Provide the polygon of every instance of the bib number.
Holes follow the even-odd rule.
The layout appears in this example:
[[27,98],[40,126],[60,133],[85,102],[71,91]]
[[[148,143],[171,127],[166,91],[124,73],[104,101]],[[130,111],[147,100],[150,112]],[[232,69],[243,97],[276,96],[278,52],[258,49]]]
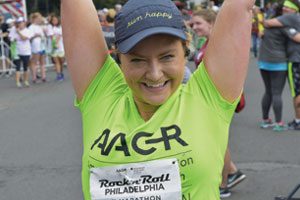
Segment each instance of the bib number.
[[176,159],[167,159],[163,160],[159,160],[147,162],[121,165],[109,167],[95,168],[90,168],[90,191],[92,200],[144,200],[148,199],[159,200],[181,200],[182,197],[181,188],[180,176],[178,163]]

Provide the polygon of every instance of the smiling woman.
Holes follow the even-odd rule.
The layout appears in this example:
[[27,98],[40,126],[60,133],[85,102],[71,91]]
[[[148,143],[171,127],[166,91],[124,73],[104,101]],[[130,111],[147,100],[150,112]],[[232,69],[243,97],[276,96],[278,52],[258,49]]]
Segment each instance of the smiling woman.
[[[184,49],[182,45],[182,41],[176,37],[171,37],[168,35],[159,35],[161,34],[148,37],[135,46],[128,54],[120,54],[121,67],[128,85],[131,89],[136,104],[142,117],[148,121],[155,112],[177,89],[181,83],[184,73],[185,60],[184,57]],[[158,49],[155,51],[150,51],[153,49]]]
[[[62,0],[62,22],[67,61],[77,98],[76,105],[82,113],[84,146],[82,165],[82,183],[85,200],[96,199],[149,199],[149,192],[162,200],[178,200],[187,198],[201,200],[219,200],[219,187],[225,151],[227,146],[229,125],[242,90],[246,74],[250,47],[251,11],[254,1],[225,0],[211,35],[204,60],[186,85],[181,85],[184,73],[187,39],[185,26],[180,12],[171,0],[153,0],[149,1],[129,0],[115,18],[115,39],[119,60],[118,64],[109,56],[97,17],[96,11],[91,0]],[[143,177],[153,177],[157,181],[143,182]]]

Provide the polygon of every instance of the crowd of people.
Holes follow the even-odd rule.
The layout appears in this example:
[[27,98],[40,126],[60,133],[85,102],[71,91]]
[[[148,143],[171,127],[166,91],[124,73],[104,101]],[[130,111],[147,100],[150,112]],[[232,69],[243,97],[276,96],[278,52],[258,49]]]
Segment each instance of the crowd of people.
[[[2,60],[1,65],[2,70],[1,73],[5,73],[7,77],[11,74],[13,67],[15,70],[15,80],[17,88],[28,87],[32,84],[36,84],[39,80],[43,83],[47,82],[46,69],[46,56],[50,57],[50,59],[54,67],[57,74],[56,79],[58,81],[63,81],[64,79],[63,67],[65,62],[64,56],[65,57],[62,35],[62,30],[59,17],[53,13],[47,17],[43,17],[39,12],[30,14],[28,22],[22,17],[5,19],[4,16],[0,16],[1,32],[1,37],[3,37],[3,42],[1,45],[3,52],[1,52],[1,56]],[[3,70],[5,65],[5,71]]]
[[[299,34],[300,26],[299,4],[292,0],[286,0],[283,5],[276,3],[269,3],[263,8],[253,6],[253,12],[251,33],[252,41],[251,49],[254,57],[257,58],[257,62],[265,88],[265,92],[262,98],[261,108],[262,112],[262,122],[258,125],[262,128],[271,128],[275,131],[294,130],[300,130],[300,56],[300,38]],[[28,67],[31,72],[31,81],[34,85],[40,76],[42,82],[46,82],[45,57],[49,53],[57,73],[56,81],[64,80],[63,67],[65,60],[62,32],[59,17],[52,15],[46,18],[38,13],[33,13],[30,17],[30,21],[26,22],[24,18],[3,20],[1,26],[5,40],[10,46],[9,54],[16,67],[16,74],[15,78],[17,87],[23,87],[22,82],[26,88],[30,86]],[[185,4],[176,1],[175,3],[184,20],[185,29],[187,39],[180,35],[176,36],[187,41],[184,45],[184,52],[185,58],[195,63],[193,68],[185,66],[183,84],[187,83],[196,69],[203,67],[206,54],[213,55],[209,46],[211,36],[216,40],[216,35],[212,35],[220,7],[212,2],[196,7],[192,10],[188,10]],[[101,24],[102,32],[109,53],[116,63],[121,66],[121,57],[123,63],[130,62],[137,65],[146,61],[136,52],[137,57],[128,62],[126,55],[130,49],[122,49],[123,42],[115,39],[124,36],[120,32],[115,25],[118,13],[122,12],[122,5],[118,4],[113,8],[105,8],[98,10],[98,20]],[[246,178],[245,174],[239,170],[231,159],[229,148],[227,145],[222,173],[222,180],[218,190],[222,199],[231,196],[230,190]],[[286,125],[282,119],[282,93],[288,76],[294,101],[295,119]],[[91,80],[81,83],[76,83],[76,72],[71,72],[75,80],[74,86],[77,93],[78,100],[83,99],[83,102],[78,102],[78,107],[84,110],[83,104],[88,100],[84,99],[84,92]],[[149,49],[153,49],[154,35],[140,41]],[[153,83],[144,83],[144,87],[154,91],[158,86]],[[113,65],[111,60],[100,60],[108,74],[107,65]],[[128,21],[127,27],[132,26],[142,18],[138,15],[133,21]],[[95,91],[97,82],[92,82],[92,86],[87,87],[89,94]],[[275,123],[269,116],[271,106],[274,109]],[[243,94],[236,111],[239,112],[243,107]],[[87,179],[86,165],[83,169],[83,179]],[[125,76],[130,76],[130,69],[125,69]],[[156,40],[163,42],[167,39],[160,36]],[[152,117],[147,114],[142,118],[146,121]],[[69,56],[75,60],[74,55],[78,55],[72,51]],[[142,47],[137,43],[139,51],[144,52]],[[103,77],[98,77],[100,82],[107,80]],[[21,79],[21,65],[23,69],[23,76]],[[69,44],[69,52],[71,46],[76,44]],[[80,88],[83,83],[85,89]],[[95,142],[90,149],[94,149]],[[94,75],[98,72],[95,68]],[[40,75],[36,73],[39,69]],[[169,58],[165,58],[167,63]],[[118,69],[114,69],[116,74]],[[115,79],[110,81],[115,83]],[[118,75],[117,79],[121,79]]]

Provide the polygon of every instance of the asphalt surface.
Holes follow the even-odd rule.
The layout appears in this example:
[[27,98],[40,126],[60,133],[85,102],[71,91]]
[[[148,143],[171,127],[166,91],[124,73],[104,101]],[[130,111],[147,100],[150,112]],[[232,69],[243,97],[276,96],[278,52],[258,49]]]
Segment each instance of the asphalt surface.
[[[64,200],[68,199],[77,200],[82,199],[81,184],[82,131],[80,113],[73,106],[74,93],[68,75],[64,82],[55,82],[54,71],[48,70],[48,83],[39,83],[29,88],[17,89],[12,78],[0,77],[0,200]],[[300,181],[300,132],[294,131],[289,131],[277,133],[270,130],[262,130],[257,126],[261,118],[260,101],[263,91],[263,84],[254,59],[252,56],[245,88],[246,98],[246,107],[243,112],[235,116],[231,127],[230,144],[233,160],[242,171],[247,175],[247,179],[232,190],[232,195],[228,200],[272,200],[277,195],[287,195]],[[293,115],[292,101],[287,84],[283,96],[284,106],[283,119],[287,121],[291,120]]]

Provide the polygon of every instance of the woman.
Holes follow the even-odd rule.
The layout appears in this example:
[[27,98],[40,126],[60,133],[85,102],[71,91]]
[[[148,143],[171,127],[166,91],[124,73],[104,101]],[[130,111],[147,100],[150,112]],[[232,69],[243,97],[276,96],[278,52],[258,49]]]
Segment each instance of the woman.
[[55,15],[51,15],[50,20],[50,28],[49,26],[50,32],[49,30],[52,40],[52,51],[51,56],[53,60],[55,66],[56,74],[57,72],[56,80],[58,81],[62,81],[64,80],[63,67],[65,60],[65,54],[64,50],[62,34],[62,30],[59,18]]
[[285,1],[284,4],[283,11],[290,14],[281,16],[277,18],[270,19],[265,21],[265,26],[270,28],[277,27],[284,27],[288,30],[288,34],[291,38],[288,40],[286,54],[287,52],[288,66],[288,75],[293,102],[295,114],[294,120],[288,123],[288,128],[292,130],[300,130],[300,89],[299,80],[300,58],[300,46],[299,41],[296,36],[294,39],[294,37],[299,29],[300,25],[299,4],[300,2],[296,1]]
[[31,86],[30,85],[28,80],[29,80],[28,68],[31,54],[31,49],[30,40],[33,36],[32,32],[26,27],[26,23],[24,19],[24,18],[21,17],[16,20],[15,28],[11,29],[11,31],[9,35],[10,40],[16,44],[16,56],[14,61],[16,66],[16,84],[18,88],[22,87],[21,81],[20,83],[21,78],[21,74],[20,69],[21,71],[21,66],[23,66],[23,75],[24,85],[27,87]]
[[45,67],[46,51],[46,38],[43,27],[42,28],[43,18],[41,14],[37,12],[38,13],[33,13],[30,18],[31,18],[31,26],[30,24],[29,29],[33,34],[33,38],[31,39],[32,53],[31,64],[32,78],[32,82],[35,83],[37,82],[37,73],[38,67],[40,67],[42,80],[44,82],[46,82],[46,71]]
[[[205,54],[205,53],[214,24],[216,19],[217,13],[212,10],[199,10],[193,14],[192,20],[193,28],[194,32],[196,33],[198,37],[204,37],[206,38],[206,42],[203,46],[195,56],[195,63],[197,67],[201,62]],[[222,174],[222,183],[220,187],[220,194],[221,198],[225,198],[230,196],[231,194],[229,190],[230,189],[237,184],[244,180],[247,177],[241,171],[237,169],[236,165],[232,162],[230,153],[229,148],[227,148],[224,161],[224,166]]]
[[193,29],[196,35],[201,38],[203,37],[206,38],[205,42],[200,49],[195,55],[194,60],[196,66],[197,68],[203,59],[205,50],[206,50],[211,32],[216,19],[217,13],[212,10],[197,10],[193,15],[192,21]]
[[183,78],[187,45],[184,24],[181,14],[172,1],[153,0],[149,1],[129,0],[116,17],[115,29],[116,43],[120,64],[120,68],[109,55],[97,17],[97,13],[91,1],[83,0],[63,0],[62,5],[62,20],[64,41],[69,68],[77,98],[77,105],[82,112],[83,120],[84,149],[82,167],[83,190],[85,199],[144,198],[152,198],[157,195],[163,199],[187,199],[212,200],[219,199],[219,187],[228,137],[229,124],[243,87],[249,59],[252,0],[246,1],[228,0],[224,2],[209,43],[203,63],[184,87],[180,84]]
[[[262,98],[261,104],[262,110],[262,121],[259,126],[262,128],[266,128],[273,127],[273,131],[282,131],[287,130],[287,126],[284,123],[282,119],[282,109],[283,105],[282,100],[282,93],[286,82],[288,65],[287,62],[287,43],[289,39],[289,35],[283,27],[275,28],[277,27],[268,28],[267,24],[265,24],[264,34],[262,38],[261,45],[259,51],[258,64],[265,88],[265,92]],[[291,14],[295,12],[295,11],[284,6],[283,9],[278,8],[276,17],[281,15],[281,10],[285,14]],[[271,104],[274,110],[275,120],[275,125],[269,115]]]

